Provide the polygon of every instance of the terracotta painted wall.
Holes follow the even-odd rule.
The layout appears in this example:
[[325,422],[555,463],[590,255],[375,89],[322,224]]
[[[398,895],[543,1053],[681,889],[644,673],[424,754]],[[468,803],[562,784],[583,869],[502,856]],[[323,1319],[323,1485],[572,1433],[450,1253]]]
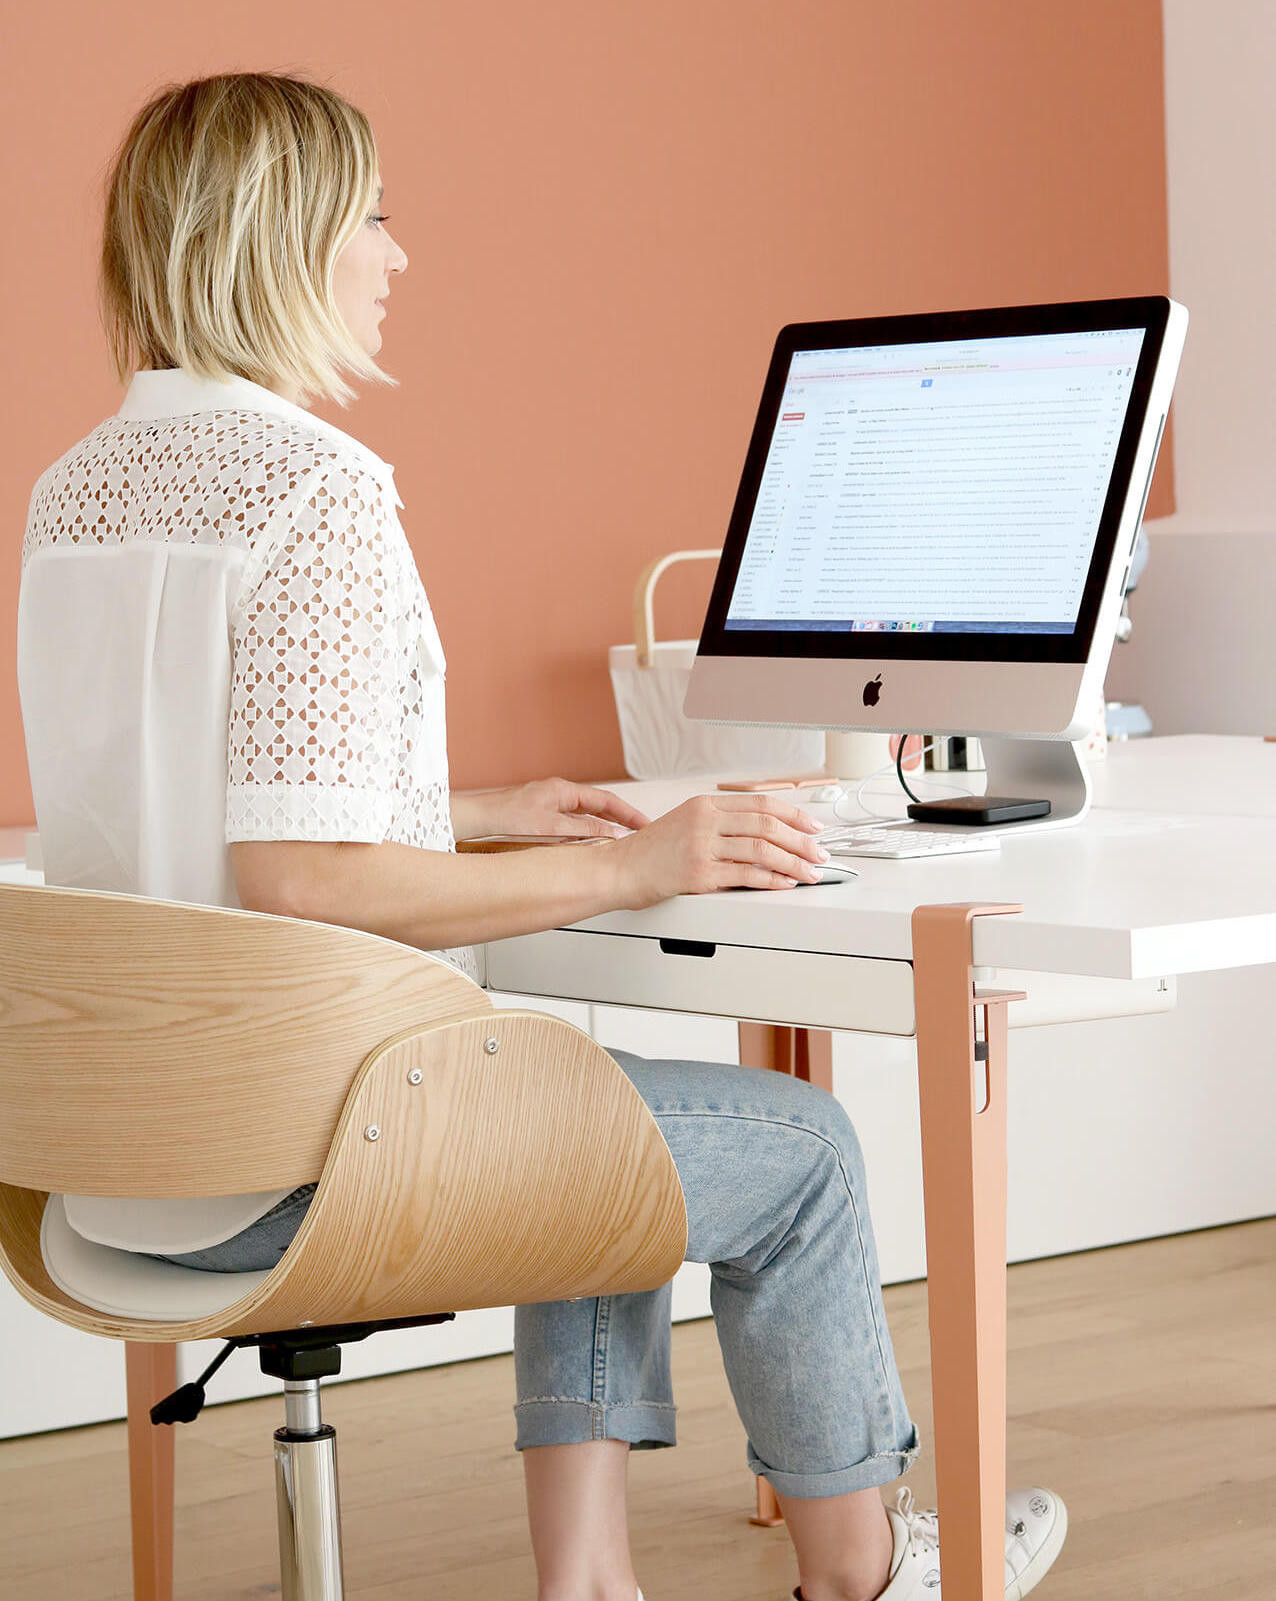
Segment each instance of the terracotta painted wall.
[[[411,258],[385,318],[382,361],[401,386],[325,414],[395,464],[407,528],[448,650],[450,741],[455,783],[474,787],[556,771],[579,777],[619,776],[621,765],[604,650],[628,637],[633,578],[654,553],[721,541],[774,332],[790,320],[1147,292],[1167,289],[1160,4],[1153,0],[909,0],[633,0],[385,4],[366,12],[334,0],[192,7],[137,0],[113,8],[52,2],[9,10],[0,65],[6,355],[0,484],[0,825],[31,819],[13,662],[20,546],[30,488],[40,471],[120,404],[106,367],[93,294],[102,177],[109,153],[137,105],[160,84],[222,70],[295,70],[326,79],[367,110],[378,136],[392,230]],[[657,619],[666,636],[698,633],[708,573],[669,577]],[[1152,510],[1172,507],[1165,454]]]

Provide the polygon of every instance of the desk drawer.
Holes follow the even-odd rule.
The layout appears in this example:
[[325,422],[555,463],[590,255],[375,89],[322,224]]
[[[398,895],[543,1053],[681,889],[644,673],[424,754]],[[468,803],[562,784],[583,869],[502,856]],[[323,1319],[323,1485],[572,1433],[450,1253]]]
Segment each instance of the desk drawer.
[[909,1036],[915,1029],[912,966],[906,961],[671,940],[567,929],[538,933],[488,945],[487,981],[492,988],[530,996],[550,996],[729,1018]]

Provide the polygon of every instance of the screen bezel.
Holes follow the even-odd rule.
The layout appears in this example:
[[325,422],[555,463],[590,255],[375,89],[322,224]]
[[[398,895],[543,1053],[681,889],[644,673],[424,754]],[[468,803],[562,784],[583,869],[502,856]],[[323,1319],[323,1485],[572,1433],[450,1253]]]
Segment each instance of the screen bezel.
[[[1125,298],[790,324],[781,329],[772,354],[698,648],[703,656],[829,659],[1027,661],[1085,663],[1090,652],[1169,317],[1171,300],[1162,296]],[[1042,334],[1067,334],[1142,327],[1144,337],[1074,628],[1071,634],[814,630],[727,629],[725,623],[793,354],[800,351]]]

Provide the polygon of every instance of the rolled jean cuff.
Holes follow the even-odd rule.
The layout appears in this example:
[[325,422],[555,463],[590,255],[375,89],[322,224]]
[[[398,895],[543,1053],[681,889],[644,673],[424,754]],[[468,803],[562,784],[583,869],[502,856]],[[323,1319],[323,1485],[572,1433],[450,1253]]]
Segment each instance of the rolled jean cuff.
[[669,1402],[601,1402],[565,1397],[528,1400],[517,1404],[514,1409],[517,1428],[515,1450],[544,1445],[576,1443],[599,1439],[614,1439],[628,1442],[639,1450],[676,1445],[676,1404]]
[[776,1492],[796,1498],[821,1498],[851,1493],[865,1488],[881,1486],[907,1473],[912,1466],[919,1452],[919,1434],[914,1424],[909,1443],[900,1449],[876,1454],[852,1466],[825,1473],[794,1473],[777,1470],[757,1458],[750,1444],[748,1451],[749,1467],[755,1474],[765,1478]]

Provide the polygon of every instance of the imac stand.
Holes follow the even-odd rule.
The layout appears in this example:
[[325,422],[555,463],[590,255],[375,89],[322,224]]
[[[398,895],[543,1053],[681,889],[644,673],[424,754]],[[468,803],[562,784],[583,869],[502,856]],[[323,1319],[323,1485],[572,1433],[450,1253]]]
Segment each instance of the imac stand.
[[1049,803],[1049,814],[1017,822],[945,815],[946,803],[941,800],[909,808],[909,815],[921,824],[933,819],[936,823],[987,828],[1002,834],[1061,827],[1079,822],[1091,806],[1091,780],[1080,743],[1029,737],[980,736],[987,774],[986,802],[1001,798]]
[[1089,809],[1091,800],[1091,781],[1081,742],[985,735],[980,742],[984,755],[988,778],[988,795],[1011,795],[1047,799],[1052,803],[1049,816],[1028,824],[1007,826],[1010,832],[1025,827],[1056,827],[1079,822]]

